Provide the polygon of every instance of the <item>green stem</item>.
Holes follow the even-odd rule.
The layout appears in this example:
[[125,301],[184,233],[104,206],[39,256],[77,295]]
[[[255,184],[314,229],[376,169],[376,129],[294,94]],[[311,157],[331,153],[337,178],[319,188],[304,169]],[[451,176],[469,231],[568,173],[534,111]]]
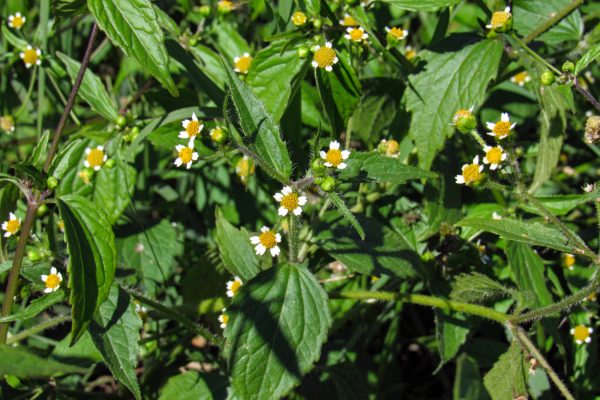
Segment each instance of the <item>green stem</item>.
[[563,73],[556,68],[543,58],[530,48],[528,46],[525,42],[518,37],[514,32],[509,35],[520,45],[520,47],[524,50],[532,57],[539,62],[543,64],[557,75],[561,75]]
[[418,294],[406,294],[389,292],[369,291],[342,291],[342,292],[330,294],[330,298],[343,298],[361,300],[371,300],[398,301],[437,308],[448,311],[454,311],[474,315],[495,321],[501,324],[504,324],[509,321],[509,316],[490,308],[474,304],[466,303],[430,296]]
[[584,0],[573,0],[570,4],[566,5],[563,9],[553,14],[552,17],[540,25],[529,34],[523,38],[524,43],[529,43],[548,30],[557,23],[564,18],[582,4]]
[[62,315],[64,316],[59,316],[34,326],[23,331],[18,334],[11,337],[6,341],[6,344],[9,345],[20,342],[28,337],[43,331],[50,328],[54,327],[68,321],[72,319],[70,315]]
[[482,147],[483,148],[487,145],[476,129],[473,129],[470,133],[471,135]]
[[288,229],[288,235],[289,255],[288,255],[290,262],[294,263],[297,262],[298,250],[298,236],[297,221],[295,216],[291,212],[288,216],[288,220],[289,224]]
[[564,397],[566,400],[575,400],[575,397],[571,394],[569,390],[561,379],[541,353],[531,341],[528,337],[527,333],[520,327],[512,328],[513,333],[521,344],[527,349],[536,360],[545,370],[547,374]]
[[26,95],[25,99],[23,101],[21,106],[18,110],[14,115],[15,120],[17,120],[20,115],[27,105],[32,93],[34,85],[36,80],[38,67],[36,66],[35,66],[32,73],[31,78]]
[[[39,68],[38,89],[37,98],[38,102],[37,113],[37,131],[38,137],[41,137],[43,125],[43,116],[45,97],[45,72],[44,68]],[[50,9],[49,0],[41,0],[40,5],[40,22],[42,43],[41,44],[41,50],[43,54],[47,54],[48,28]]]

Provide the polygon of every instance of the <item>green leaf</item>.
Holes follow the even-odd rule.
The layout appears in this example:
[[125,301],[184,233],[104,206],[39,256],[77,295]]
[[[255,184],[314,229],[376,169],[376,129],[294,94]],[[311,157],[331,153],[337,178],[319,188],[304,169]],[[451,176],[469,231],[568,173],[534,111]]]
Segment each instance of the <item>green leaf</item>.
[[453,286],[450,296],[453,299],[465,302],[478,303],[488,299],[510,294],[510,291],[501,284],[480,273],[472,273],[470,274],[462,274],[456,277]]
[[264,171],[280,180],[287,181],[291,175],[292,164],[285,144],[280,135],[279,129],[272,117],[266,110],[264,105],[248,86],[243,83],[225,62],[221,60],[224,69],[226,73],[232,101],[239,118],[239,123],[246,139],[250,141],[251,147],[264,162],[269,170]]
[[407,109],[412,112],[409,135],[415,142],[419,158],[419,167],[429,169],[438,152],[443,148],[445,140],[453,135],[455,129],[451,124],[453,116],[457,110],[481,105],[485,99],[486,89],[490,81],[496,77],[503,50],[502,42],[494,40],[482,40],[466,35],[454,35],[440,42],[430,50],[422,51],[419,56],[427,63],[427,67],[421,72],[410,77],[411,87],[407,90],[406,99]]
[[164,34],[158,22],[158,18],[150,0],[87,0],[88,7],[100,27],[114,44],[122,49],[127,55],[136,59],[140,67],[153,76],[174,96],[178,96],[178,91],[169,71],[169,57],[164,42]]
[[31,304],[21,311],[5,317],[0,317],[0,323],[16,321],[22,321],[36,317],[37,315],[54,305],[62,301],[66,298],[65,290],[61,289],[42,296],[32,301]]
[[447,312],[436,310],[435,314],[436,330],[436,335],[440,357],[440,367],[444,364],[453,359],[457,354],[461,347],[465,342],[469,333],[470,327],[467,321],[467,317],[463,314],[454,312]]
[[[550,211],[555,215],[560,216],[567,214],[578,206],[597,199],[600,198],[600,187],[594,191],[589,193],[581,194],[556,195],[544,196],[535,197],[541,203]],[[543,216],[543,213],[536,207],[528,203],[524,204],[520,204],[519,207],[531,213]]]
[[386,182],[398,184],[402,184],[410,180],[428,178],[435,178],[438,174],[402,163],[399,159],[388,157],[376,152],[352,152],[347,162],[347,166],[339,175],[339,179],[347,179],[351,178],[360,180],[371,179],[380,182]]
[[137,313],[129,295],[122,289],[115,284],[110,290],[108,298],[99,308],[90,327],[90,334],[95,345],[115,378],[125,385],[134,395],[136,399],[141,399],[141,394],[135,371],[139,350],[140,330],[142,326],[142,322]]
[[28,160],[29,163],[39,170],[41,170],[45,162],[46,156],[48,152],[48,145],[50,137],[50,130],[46,130],[39,139]]
[[363,228],[354,215],[349,209],[342,198],[336,193],[332,192],[327,194],[328,199],[332,202],[339,212],[356,230],[361,239],[364,240],[365,238],[365,234]]
[[314,276],[303,266],[282,264],[262,272],[242,286],[233,303],[227,310],[230,319],[224,333],[226,340],[224,349],[235,394],[241,398],[276,399],[285,396],[292,388],[300,383],[304,374],[308,372],[319,358],[322,344],[326,340],[331,321],[328,309],[327,295]]
[[432,11],[444,7],[452,6],[458,3],[461,0],[380,0],[380,1],[405,10],[414,11]]
[[219,248],[219,252],[224,265],[232,274],[241,278],[244,282],[254,277],[260,270],[255,252],[250,242],[248,233],[244,230],[238,230],[227,221],[219,210],[217,210],[216,221],[216,235],[215,239]]
[[[513,27],[520,35],[525,36],[552,17],[556,13],[571,3],[571,0],[515,0],[513,3],[512,15],[513,13]],[[583,22],[579,11],[575,10],[566,17],[562,19],[550,29],[536,39],[552,44],[560,44],[565,41],[578,41],[583,31]]]
[[64,145],[54,159],[49,170],[49,175],[61,180],[62,180],[67,173],[76,169],[78,165],[81,161],[87,144],[87,141],[78,138],[77,140],[71,141]]
[[479,372],[479,366],[475,360],[466,354],[462,354],[457,358],[456,365],[456,371],[453,389],[453,400],[489,400],[489,397],[482,383],[481,376]]
[[27,378],[48,377],[62,375],[72,373],[85,373],[84,369],[74,366],[61,363],[41,357],[29,352],[21,347],[13,347],[4,345],[0,345],[0,377],[8,374],[16,376],[20,378]]
[[246,52],[250,53],[251,51],[250,47],[244,37],[240,34],[239,25],[224,21],[217,25],[213,32],[216,37],[216,42],[215,44],[218,50],[223,54],[227,56],[229,61],[233,63],[234,57],[241,56]]
[[[113,101],[108,94],[100,78],[93,73],[89,68],[87,68],[81,85],[79,89],[78,94],[93,110],[109,121],[115,121],[118,116],[117,108]],[[55,53],[65,66],[67,72],[70,77],[72,82],[74,82],[80,70],[81,64],[77,61],[60,52]]]
[[61,196],[57,201],[61,216],[65,223],[65,234],[68,252],[69,287],[71,291],[70,301],[72,305],[72,343],[76,342],[89,325],[95,313],[108,296],[114,278],[116,267],[116,252],[112,228],[105,214],[96,206],[85,198],[75,195]]
[[70,334],[66,336],[55,346],[50,355],[50,358],[57,361],[85,367],[89,367],[93,364],[99,363],[103,361],[103,357],[97,349],[93,342],[89,331],[86,331],[77,342],[77,343],[70,347],[71,339]]
[[87,11],[86,0],[51,0],[50,6],[53,15],[60,19],[64,19],[72,17],[76,15],[81,14]]
[[456,224],[458,226],[471,227],[496,234],[504,238],[536,246],[541,246],[565,252],[572,252],[577,244],[569,242],[562,232],[555,228],[538,222],[524,221],[503,217],[501,220],[473,218],[467,218],[460,221]]
[[195,400],[199,399],[212,400],[224,400],[228,398],[228,381],[226,377],[217,374],[201,373],[191,370],[184,373],[169,378],[167,382],[162,389],[159,400],[169,400],[173,399],[184,400]]
[[490,371],[484,376],[484,385],[493,400],[505,400],[517,398],[519,396],[525,396],[527,399],[526,378],[526,368],[524,358],[519,346],[516,342],[512,342],[507,352],[500,356],[499,360],[495,363]]
[[528,245],[521,243],[509,241],[506,250],[507,259],[518,286],[521,290],[535,292],[534,303],[530,306],[538,307],[547,306],[553,302],[552,296],[546,285],[545,276],[545,269],[541,257],[534,252]]
[[17,51],[17,53],[26,49],[28,44],[26,41],[20,38],[11,32],[7,25],[6,24],[2,24],[2,29],[1,27],[2,35],[12,46],[14,46]]
[[307,61],[300,60],[297,53],[297,46],[288,46],[286,41],[278,41],[259,51],[253,59],[251,67],[246,80],[247,84],[252,88],[254,92],[263,103],[265,107],[271,114],[275,122],[279,122],[287,107],[294,90],[299,90],[299,85],[294,83],[303,78],[310,65]]
[[316,229],[317,239],[317,245],[350,269],[366,275],[379,275],[383,274],[402,278],[414,276],[421,264],[418,254],[413,251],[410,244],[394,231],[372,219],[359,218],[366,231],[366,237],[363,241],[352,228],[342,224],[343,220],[334,212],[329,212],[324,215]]
[[223,70],[218,54],[208,47],[198,44],[196,46],[189,48],[190,51],[199,62],[202,70],[219,88],[223,89],[227,78]]
[[105,167],[98,171],[94,184],[93,202],[100,208],[105,210],[110,224],[114,224],[125,210],[130,203],[131,197],[133,193],[137,174],[135,168],[123,161],[122,162],[116,154],[115,156],[118,160],[112,168]]
[[575,67],[574,74],[577,75],[581,73],[588,65],[597,60],[600,55],[600,44],[597,44],[589,49],[586,53],[585,52],[577,62]]

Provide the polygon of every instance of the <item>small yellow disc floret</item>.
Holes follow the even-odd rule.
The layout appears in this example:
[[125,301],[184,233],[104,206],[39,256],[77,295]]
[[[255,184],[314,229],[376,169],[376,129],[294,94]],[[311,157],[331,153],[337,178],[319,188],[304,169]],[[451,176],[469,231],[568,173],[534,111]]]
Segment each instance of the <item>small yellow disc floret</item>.
[[259,235],[259,240],[260,242],[265,248],[270,249],[276,246],[277,244],[275,233],[274,231],[270,230],[269,231],[263,232]]

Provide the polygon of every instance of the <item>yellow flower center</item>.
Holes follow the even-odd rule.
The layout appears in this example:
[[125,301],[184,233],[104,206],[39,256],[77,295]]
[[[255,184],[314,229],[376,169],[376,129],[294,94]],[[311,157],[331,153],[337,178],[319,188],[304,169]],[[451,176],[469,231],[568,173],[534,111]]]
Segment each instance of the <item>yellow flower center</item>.
[[14,234],[19,230],[20,226],[20,221],[16,219],[12,219],[7,222],[6,231],[12,234]]
[[578,325],[578,326],[574,328],[574,332],[573,335],[575,339],[583,342],[590,336],[589,329],[584,325]]
[[211,139],[216,141],[220,137],[222,133],[222,129],[220,127],[216,127],[210,132],[211,138]]
[[496,123],[494,128],[493,131],[496,135],[496,136],[500,137],[508,135],[510,131],[510,122],[502,121],[500,121]]
[[279,204],[290,212],[292,212],[297,208],[299,204],[298,195],[297,193],[291,193],[289,194],[284,196]]
[[361,29],[355,28],[349,32],[350,37],[352,41],[358,42],[363,40],[363,36],[364,32]]
[[276,246],[276,243],[277,245],[275,233],[272,231],[268,231],[266,232],[262,232],[259,236],[259,240],[260,242],[265,248],[270,249]]
[[298,11],[293,14],[291,19],[293,24],[296,26],[301,26],[305,24],[307,19],[306,15],[303,13],[299,11]]
[[222,11],[229,11],[233,10],[234,7],[232,2],[231,1],[223,0],[221,1],[219,1],[217,5],[218,9]]
[[480,180],[482,176],[482,175],[479,170],[479,168],[480,168],[478,164],[469,164],[463,171],[463,177],[466,185],[467,184],[468,184],[476,182]]
[[220,321],[223,325],[227,325],[229,320],[229,316],[226,314],[221,314],[221,318]]
[[576,259],[574,255],[570,254],[564,254],[563,256],[562,265],[564,268],[568,268],[572,267],[575,263]]
[[24,20],[22,16],[14,16],[12,20],[12,27],[16,29],[20,29],[23,25],[24,24]]
[[31,48],[33,49],[28,49],[23,52],[24,54],[23,59],[26,64],[35,65],[38,59],[38,55],[36,49]]
[[511,15],[510,13],[503,11],[497,11],[499,12],[494,12],[491,19],[491,25],[493,28],[497,28],[501,27],[507,22]]
[[327,47],[321,47],[314,53],[313,60],[317,63],[320,68],[324,68],[328,66],[332,66],[334,62],[336,55],[335,51],[331,48]]
[[406,50],[405,56],[409,61],[413,59],[417,56],[417,51],[411,48]]
[[402,28],[398,27],[392,27],[389,31],[388,33],[392,36],[397,39],[402,39],[404,34],[404,32]]
[[351,16],[350,15],[346,15],[342,21],[343,26],[348,26],[346,27],[353,26],[357,26],[358,24],[356,20]]
[[254,164],[251,160],[246,158],[241,158],[238,162],[236,166],[236,171],[239,177],[243,180],[244,180],[249,176],[254,173],[255,169]]
[[192,161],[193,151],[193,149],[189,147],[184,147],[179,151],[178,155],[184,164],[186,164]]
[[392,155],[396,155],[399,151],[399,143],[396,141],[392,139],[388,141],[387,140],[387,144],[386,155],[390,156]]
[[502,157],[502,149],[499,147],[494,147],[487,151],[486,153],[486,157],[489,163],[492,164],[500,164]]
[[188,134],[189,138],[197,136],[198,133],[200,128],[200,124],[199,121],[191,120],[187,123],[186,131]]
[[83,170],[78,173],[78,177],[86,184],[89,184],[90,182],[90,174],[85,170]]
[[525,83],[528,76],[528,73],[525,71],[519,73],[514,76],[514,80],[517,84],[521,83]]
[[49,274],[45,282],[47,288],[52,289],[53,289],[57,288],[60,284],[60,279],[57,274]]
[[234,296],[236,295],[242,285],[241,281],[240,281],[236,279],[232,282],[230,290]]
[[250,66],[252,62],[252,57],[248,56],[243,56],[239,58],[237,62],[235,62],[235,66],[239,71],[239,72],[243,74],[247,74],[249,70]]
[[337,167],[343,160],[341,151],[338,149],[329,149],[327,153],[326,154],[326,161],[332,164],[332,166]]
[[13,130],[14,126],[14,119],[10,116],[3,116],[5,117],[0,117],[0,128],[4,130],[5,131],[10,132]]
[[104,151],[99,149],[92,149],[87,156],[87,160],[90,166],[90,168],[93,168],[98,166],[102,166],[104,162]]

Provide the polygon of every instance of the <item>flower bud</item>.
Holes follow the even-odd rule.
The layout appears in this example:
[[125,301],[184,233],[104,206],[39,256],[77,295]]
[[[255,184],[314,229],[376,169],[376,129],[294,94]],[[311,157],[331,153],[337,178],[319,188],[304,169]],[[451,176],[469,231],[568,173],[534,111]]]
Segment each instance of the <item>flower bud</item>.
[[305,25],[307,21],[307,17],[306,16],[303,12],[299,11],[297,11],[292,15],[291,20],[294,26],[300,27]]
[[587,119],[585,129],[585,133],[584,138],[585,142],[591,144],[600,142],[600,116],[592,116]]
[[[316,177],[320,177],[325,173],[326,169],[321,158],[316,158],[312,160],[311,165],[311,170],[314,176]],[[316,182],[316,178],[315,181],[318,185],[321,182]]]
[[211,10],[209,5],[203,5],[199,7],[198,11],[201,16],[206,18],[207,17],[210,15]]
[[42,259],[42,255],[40,253],[37,249],[29,249],[27,253],[27,257],[30,262],[36,262],[41,260]]
[[228,133],[225,127],[216,127],[210,131],[210,137],[212,141],[218,144],[225,144],[228,138]]
[[575,69],[575,64],[571,61],[567,60],[569,61],[565,61],[562,66],[562,71],[566,73],[573,73]]
[[320,185],[321,189],[325,191],[326,192],[331,192],[335,189],[336,183],[335,179],[333,177],[329,176],[325,178],[324,179]]
[[41,217],[45,215],[48,211],[48,207],[46,204],[42,204],[37,208],[36,213],[36,215],[39,217]]
[[59,182],[59,181],[56,177],[52,176],[51,176],[47,178],[46,184],[48,188],[49,189],[53,190],[54,189],[58,186]]
[[119,115],[115,120],[115,125],[116,123],[117,127],[121,129],[125,127],[127,123],[127,119],[125,116],[121,115]]
[[472,107],[469,109],[461,109],[456,112],[453,118],[453,123],[458,131],[465,134],[470,132],[477,127],[477,120],[472,113]]
[[555,81],[555,75],[549,70],[545,70],[542,74],[540,78],[541,84],[545,86],[549,86],[553,84]]
[[323,20],[320,18],[314,18],[312,22],[314,28],[317,29],[321,29],[321,28],[323,24]]
[[302,59],[306,59],[308,56],[310,52],[310,50],[309,48],[305,46],[302,46],[298,48],[297,53],[299,58]]
[[108,159],[104,164],[105,167],[109,169],[110,169],[114,168],[115,164],[116,164],[114,159]]

